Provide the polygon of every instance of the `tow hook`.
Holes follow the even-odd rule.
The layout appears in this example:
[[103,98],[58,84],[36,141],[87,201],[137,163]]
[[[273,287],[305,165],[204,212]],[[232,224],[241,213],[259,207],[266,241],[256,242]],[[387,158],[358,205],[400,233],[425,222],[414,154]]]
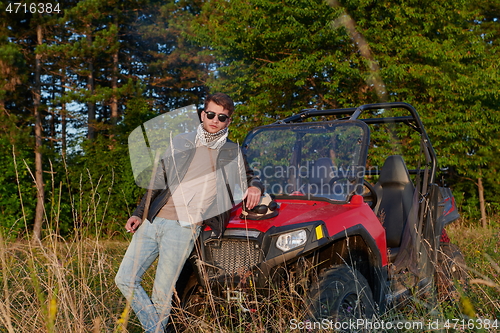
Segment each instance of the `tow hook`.
[[245,297],[246,293],[236,290],[231,290],[227,289],[224,293],[226,294],[226,299],[229,303],[234,302],[237,304],[240,309],[244,312],[250,312],[254,313],[258,310],[250,308],[246,308],[243,304],[245,300]]

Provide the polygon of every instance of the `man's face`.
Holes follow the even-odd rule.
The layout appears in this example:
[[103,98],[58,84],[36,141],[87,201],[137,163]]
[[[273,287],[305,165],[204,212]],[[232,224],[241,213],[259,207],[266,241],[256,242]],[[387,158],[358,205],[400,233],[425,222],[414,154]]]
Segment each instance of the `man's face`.
[[[229,112],[219,105],[218,105],[212,101],[208,103],[206,110],[201,112],[201,119],[203,123],[203,126],[206,131],[210,133],[215,133],[227,127],[231,123],[229,118],[224,122],[220,122],[218,114],[223,114],[229,116]],[[207,112],[212,112],[216,114],[211,120],[207,116]]]

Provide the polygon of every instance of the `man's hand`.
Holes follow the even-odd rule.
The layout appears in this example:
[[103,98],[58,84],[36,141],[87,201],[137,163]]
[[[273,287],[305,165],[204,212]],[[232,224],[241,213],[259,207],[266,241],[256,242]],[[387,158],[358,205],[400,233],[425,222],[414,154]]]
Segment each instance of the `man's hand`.
[[127,232],[134,233],[142,223],[142,219],[136,216],[131,216],[128,220],[125,226]]
[[261,191],[259,188],[252,186],[247,189],[245,193],[243,199],[245,200],[246,198],[246,207],[247,209],[251,209],[255,207],[260,201],[261,195]]

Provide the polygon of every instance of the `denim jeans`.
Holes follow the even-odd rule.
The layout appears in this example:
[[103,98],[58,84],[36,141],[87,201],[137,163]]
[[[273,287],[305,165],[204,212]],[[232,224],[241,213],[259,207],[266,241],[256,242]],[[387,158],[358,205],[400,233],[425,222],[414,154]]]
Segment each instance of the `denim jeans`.
[[[195,225],[182,228],[176,220],[169,220],[157,217],[151,223],[147,220],[143,222],[134,235],[123,259],[115,279],[116,284],[122,293],[130,303],[133,310],[140,321],[145,331],[149,333],[158,332],[164,332],[171,309],[171,304],[174,288],[181,271],[193,248],[194,242],[199,234],[201,227]],[[152,264],[158,257],[158,262],[151,299],[141,285],[142,277],[145,272]]]

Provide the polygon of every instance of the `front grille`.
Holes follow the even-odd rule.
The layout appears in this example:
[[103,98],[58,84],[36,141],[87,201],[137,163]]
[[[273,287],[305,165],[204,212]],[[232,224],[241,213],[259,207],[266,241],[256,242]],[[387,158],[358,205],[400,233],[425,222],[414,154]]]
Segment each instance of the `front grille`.
[[251,267],[259,263],[261,251],[258,243],[254,241],[233,239],[223,239],[220,244],[220,246],[214,247],[210,247],[211,257],[214,266],[224,269],[226,274],[242,274]]

